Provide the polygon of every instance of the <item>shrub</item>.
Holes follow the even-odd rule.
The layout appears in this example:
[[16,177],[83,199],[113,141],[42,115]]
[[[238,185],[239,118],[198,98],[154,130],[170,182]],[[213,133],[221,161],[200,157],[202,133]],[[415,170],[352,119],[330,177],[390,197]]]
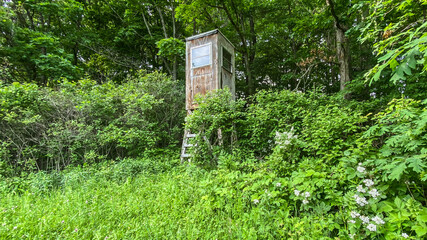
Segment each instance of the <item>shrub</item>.
[[23,84],[15,83],[8,85],[0,85],[0,141],[0,174],[4,176],[11,176],[23,171],[40,170],[60,170],[69,165],[75,165],[99,162],[109,159],[135,158],[143,156],[145,151],[157,148],[174,147],[180,140],[184,115],[184,97],[182,85],[163,74],[157,72],[149,74],[140,72],[137,76],[120,85],[110,82],[102,84],[97,84],[92,80],[84,79],[76,83],[69,82],[65,80],[58,85],[57,89],[41,88],[33,84]]
[[208,92],[205,96],[198,96],[196,99],[198,106],[197,110],[193,112],[193,114],[187,117],[187,128],[198,135],[195,141],[198,143],[194,153],[194,161],[206,167],[215,167],[217,164],[217,157],[220,152],[230,152],[236,147],[237,141],[237,130],[244,116],[243,107],[245,102],[241,100],[233,101],[231,94],[228,89],[218,89],[220,90]]
[[[218,92],[198,101],[202,104],[189,119],[195,130],[205,130],[209,137],[216,134],[218,128],[231,129],[236,132],[237,139],[232,148],[230,144],[212,146],[216,159],[209,166],[214,168],[213,175],[204,186],[206,198],[214,208],[234,216],[238,215],[242,225],[254,229],[258,232],[244,232],[244,237],[273,238],[333,238],[378,239],[423,238],[427,234],[426,227],[425,186],[426,174],[426,101],[403,99],[392,100],[384,110],[363,116],[373,103],[342,102],[333,97],[287,92],[261,92],[254,96],[252,102],[246,109],[231,107],[233,103],[228,103],[229,95]],[[193,158],[200,166],[211,159],[208,149],[200,148]],[[268,226],[256,222],[269,222]]]

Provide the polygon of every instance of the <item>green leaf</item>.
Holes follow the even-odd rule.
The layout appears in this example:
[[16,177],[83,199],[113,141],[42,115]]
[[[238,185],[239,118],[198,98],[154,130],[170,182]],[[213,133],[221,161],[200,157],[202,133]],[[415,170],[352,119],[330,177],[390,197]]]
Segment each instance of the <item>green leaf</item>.
[[374,75],[371,80],[371,84],[372,82],[373,81],[378,81],[380,77],[382,72],[387,65],[385,64],[382,65],[378,68],[376,73]]
[[384,202],[381,206],[379,210],[380,212],[384,212],[388,213],[394,210],[396,208],[389,202]]
[[412,229],[413,231],[414,229],[418,237],[424,236],[427,232],[427,228],[426,224],[422,223],[422,224],[419,225],[421,226],[413,226]]
[[305,175],[308,177],[308,176],[312,176],[315,172],[314,170],[308,170]]
[[423,162],[424,161],[420,158],[414,157],[410,157],[412,158],[408,158],[407,161],[409,163],[408,166],[413,168],[414,171],[418,173],[422,172],[426,166]]
[[402,209],[404,205],[402,201],[399,197],[396,197],[394,201],[395,204],[398,209]]
[[400,178],[406,168],[406,164],[407,163],[403,162],[401,163],[394,168],[389,176],[389,179],[392,180],[400,180]]
[[397,56],[393,56],[398,50],[399,49],[395,49],[388,52],[388,53],[383,56],[379,58],[378,57],[378,61],[385,61],[391,58],[392,55],[394,59]]
[[423,210],[418,213],[417,220],[420,222],[427,222],[427,208],[423,208]]
[[408,66],[413,69],[417,68],[416,67],[417,61],[414,55],[410,55],[407,61]]
[[412,75],[411,68],[405,63],[401,64],[400,66],[405,74],[410,75]]

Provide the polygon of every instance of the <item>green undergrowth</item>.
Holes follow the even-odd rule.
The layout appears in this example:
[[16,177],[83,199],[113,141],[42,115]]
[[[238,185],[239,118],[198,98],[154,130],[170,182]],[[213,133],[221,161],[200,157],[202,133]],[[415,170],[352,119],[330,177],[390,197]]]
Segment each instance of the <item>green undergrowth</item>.
[[201,177],[191,175],[177,171],[159,174],[141,174],[134,178],[128,178],[123,182],[94,175],[83,181],[77,179],[85,174],[81,171],[72,171],[69,176],[82,184],[77,185],[71,184],[42,194],[26,191],[22,194],[3,194],[1,201],[1,214],[2,224],[0,228],[0,239],[119,239],[188,238],[195,239],[199,237],[202,229],[208,230],[227,227],[226,216],[219,214],[220,218],[210,218],[215,214],[211,211],[205,209],[200,201],[200,194],[197,190]]
[[284,91],[278,92],[259,91],[252,99],[233,101],[227,89],[207,94],[205,98],[199,98],[199,107],[187,120],[187,127],[199,135],[193,141],[191,164],[180,164],[178,157],[179,149],[171,147],[141,151],[134,157],[115,158],[92,163],[72,164],[59,171],[21,171],[20,175],[0,173],[0,239],[276,239],[424,239],[427,235],[427,203],[426,199],[427,163],[427,102],[406,98],[395,99],[373,111],[374,102],[344,102],[342,97]]
[[[244,192],[224,196],[223,201],[215,201],[216,194],[229,188],[227,184],[220,186],[212,183],[219,183],[219,178],[224,172],[209,172],[190,166],[181,166],[173,168],[154,169],[147,164],[147,160],[130,160],[116,164],[76,168],[60,173],[38,173],[20,181],[26,181],[19,190],[3,187],[0,196],[0,239],[240,239],[273,238],[282,234],[286,228],[284,212],[270,212],[255,206]],[[302,223],[310,219],[299,219],[293,223]],[[240,183],[244,183],[246,179],[237,176]],[[289,219],[288,228],[295,220]]]
[[[62,172],[46,173],[42,172],[20,179],[20,183],[14,181],[13,185],[18,187],[4,186],[7,181],[3,178],[0,196],[0,239],[276,239],[280,238],[307,239],[324,235],[327,240],[328,225],[334,224],[331,216],[311,215],[302,216],[289,210],[288,203],[281,198],[288,195],[293,190],[288,188],[286,181],[278,185],[281,180],[259,168],[251,174],[225,168],[212,171],[206,171],[191,165],[172,166],[168,164],[158,167],[151,165],[150,160],[128,160],[118,163],[68,169]],[[253,195],[254,189],[266,188],[264,195],[259,195],[260,202],[254,202]]]

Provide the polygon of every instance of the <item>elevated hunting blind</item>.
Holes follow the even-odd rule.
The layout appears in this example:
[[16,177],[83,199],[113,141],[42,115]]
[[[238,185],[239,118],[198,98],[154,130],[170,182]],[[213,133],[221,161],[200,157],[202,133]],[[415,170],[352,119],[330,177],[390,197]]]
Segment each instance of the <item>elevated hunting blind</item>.
[[234,69],[235,65],[234,47],[230,41],[217,29],[186,38],[186,110],[189,111],[194,110],[197,106],[194,101],[195,96],[198,94],[205,95],[209,90],[221,89],[227,86],[230,90],[234,100],[235,92],[235,73]]
[[[235,59],[234,46],[218,29],[199,34],[186,39],[186,109],[189,115],[198,106],[194,101],[196,95],[199,94],[203,95],[212,90],[228,87],[232,94],[233,100],[235,97]],[[195,138],[198,134],[193,134],[187,129],[185,129],[181,152],[181,163],[186,158],[191,157],[191,154],[187,153],[187,149],[198,145],[189,142],[189,138]],[[220,129],[218,129],[218,137],[222,140],[222,134]],[[205,141],[209,142],[208,138],[204,137]]]

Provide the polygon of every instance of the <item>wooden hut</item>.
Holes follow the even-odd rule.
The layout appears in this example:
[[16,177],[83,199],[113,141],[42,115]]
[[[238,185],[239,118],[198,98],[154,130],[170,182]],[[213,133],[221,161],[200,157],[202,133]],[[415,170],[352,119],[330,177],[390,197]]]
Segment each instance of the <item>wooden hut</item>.
[[194,103],[194,99],[197,94],[202,94],[202,95],[211,90],[223,88],[227,86],[232,93],[234,100],[235,92],[235,60],[234,45],[217,29],[186,38],[186,107],[187,111],[193,110],[198,106]]

